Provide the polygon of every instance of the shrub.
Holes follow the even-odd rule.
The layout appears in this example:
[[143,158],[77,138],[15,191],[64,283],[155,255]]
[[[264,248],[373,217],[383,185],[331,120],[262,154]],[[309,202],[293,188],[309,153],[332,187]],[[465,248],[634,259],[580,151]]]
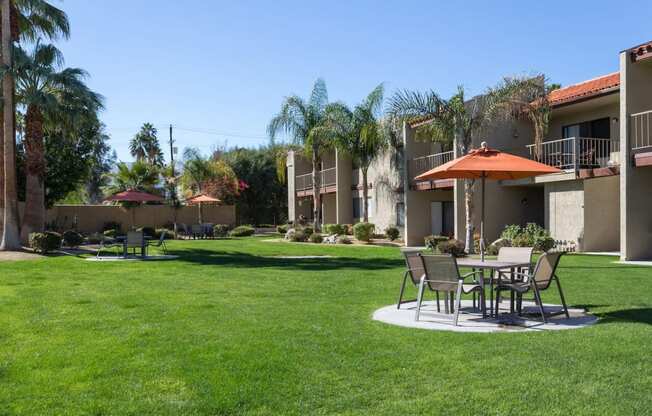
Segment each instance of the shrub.
[[67,230],[62,235],[62,239],[65,246],[73,248],[77,247],[83,243],[84,237],[79,233],[73,230]]
[[280,225],[276,227],[277,232],[280,234],[286,234],[289,228],[289,225]]
[[426,247],[432,251],[436,251],[437,247],[438,247],[439,243],[448,241],[449,237],[437,235],[429,235],[424,238],[424,242]]
[[161,236],[161,235],[165,235],[164,239],[168,240],[172,240],[174,239],[174,235],[173,231],[170,230],[165,228],[160,228],[155,230],[155,238],[160,240]]
[[342,235],[343,236],[338,236],[336,240],[336,244],[346,244],[344,245],[352,244],[352,242],[350,238],[348,236]]
[[314,229],[311,227],[303,227],[302,230],[306,235],[308,237],[314,233]]
[[215,224],[213,228],[213,233],[215,237],[222,238],[227,237],[229,233],[229,229],[230,229],[229,225],[223,224]]
[[463,257],[465,254],[465,244],[461,241],[454,239],[449,239],[451,240],[440,242],[437,246],[437,248],[441,254],[449,254],[455,257]]
[[493,244],[492,244],[488,246],[487,249],[486,253],[491,256],[495,256],[498,255],[499,251],[499,247]]
[[393,241],[397,239],[400,235],[398,228],[392,226],[385,228],[385,234],[390,241]]
[[346,225],[336,224],[327,224],[322,228],[324,228],[324,232],[327,234],[333,235],[342,235],[346,234],[347,230],[347,226]]
[[156,230],[152,227],[144,226],[146,227],[141,227],[136,229],[136,231],[141,232],[142,232],[144,236],[155,237],[156,235]]
[[108,221],[103,224],[103,226],[102,231],[113,230],[114,230],[118,233],[121,231],[122,227],[121,223],[114,221]]
[[371,223],[358,223],[354,225],[353,230],[354,237],[358,240],[361,241],[369,242],[373,234],[375,229],[375,225]]
[[346,224],[342,226],[345,228],[345,234],[350,236],[353,235],[353,225],[351,224]]
[[537,251],[547,251],[555,247],[555,241],[551,237],[547,230],[535,223],[528,223],[524,228],[517,225],[509,225],[503,232],[501,237],[509,240],[512,246],[517,247],[532,247]]
[[321,234],[317,233],[314,233],[310,235],[309,240],[312,243],[321,244],[323,241],[323,237]]
[[306,242],[308,238],[308,237],[303,230],[299,229],[295,229],[293,233],[291,233],[289,237],[290,241],[297,242]]
[[252,226],[248,225],[242,225],[237,227],[230,231],[229,235],[232,237],[241,237],[250,236],[254,235],[255,231],[255,230]]
[[59,233],[48,231],[41,233],[33,233],[29,234],[29,244],[31,248],[35,251],[43,254],[59,249],[61,246],[62,241],[62,237]]
[[511,242],[512,241],[519,235],[522,233],[522,228],[518,225],[508,225],[503,231],[501,235],[501,238],[505,239]]

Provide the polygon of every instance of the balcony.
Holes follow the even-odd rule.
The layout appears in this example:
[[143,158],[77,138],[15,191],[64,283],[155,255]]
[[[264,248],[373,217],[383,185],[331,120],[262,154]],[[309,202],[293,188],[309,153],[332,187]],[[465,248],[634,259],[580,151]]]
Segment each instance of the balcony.
[[454,159],[454,151],[449,151],[416,158],[409,161],[408,168],[409,179],[413,189],[420,190],[427,190],[443,188],[447,188],[451,186],[453,181],[448,180],[434,181],[416,181],[413,179],[417,176],[446,163]]
[[620,163],[619,153],[619,141],[615,139],[589,138],[574,137],[544,142],[539,146],[538,153],[535,145],[528,145],[529,157],[533,160],[567,171],[578,171],[581,169],[589,169],[610,168]]
[[[336,168],[329,168],[331,169],[326,169],[319,172],[320,176],[321,193],[328,193],[335,192],[336,184]],[[299,175],[295,177],[295,190],[299,196],[305,196],[312,195],[313,187],[313,183],[312,172],[307,174]]]
[[630,115],[631,147],[634,154],[634,165],[637,167],[652,166],[652,110]]

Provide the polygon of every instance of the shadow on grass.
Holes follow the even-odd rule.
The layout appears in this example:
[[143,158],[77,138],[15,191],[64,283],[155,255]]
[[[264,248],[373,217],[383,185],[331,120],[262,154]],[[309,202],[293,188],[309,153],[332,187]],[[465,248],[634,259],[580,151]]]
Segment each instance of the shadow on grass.
[[608,305],[599,305],[588,304],[584,305],[576,305],[572,306],[584,309],[590,312],[599,318],[598,324],[623,322],[632,323],[641,323],[649,325],[652,325],[652,308],[637,308],[616,310],[602,313],[598,312],[591,312],[592,308],[604,307]]
[[395,268],[403,266],[404,262],[399,259],[389,259],[381,257],[365,259],[345,257],[319,258],[278,258],[258,256],[245,253],[222,252],[213,250],[197,249],[189,249],[173,253],[181,256],[177,261],[206,265],[219,265],[224,266],[258,268],[262,267],[277,268],[288,268],[300,270],[319,271],[353,268],[369,270],[378,270]]

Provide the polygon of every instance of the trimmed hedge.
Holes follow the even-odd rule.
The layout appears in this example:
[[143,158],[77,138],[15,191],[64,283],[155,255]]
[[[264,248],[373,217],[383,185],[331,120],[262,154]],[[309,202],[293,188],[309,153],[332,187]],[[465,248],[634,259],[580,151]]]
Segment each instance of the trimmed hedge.
[[353,233],[355,238],[360,241],[369,242],[374,234],[375,226],[373,223],[358,223],[353,226]]
[[33,233],[29,234],[29,246],[36,252],[45,254],[49,252],[57,250],[61,247],[62,241],[62,237],[59,233],[49,231],[41,233]]
[[230,226],[226,224],[218,224],[214,225],[213,230],[214,237],[223,238],[228,236],[229,232]]
[[79,233],[73,230],[67,230],[62,235],[63,244],[68,247],[72,248],[77,247],[84,242],[84,237]]
[[390,226],[385,229],[385,234],[390,241],[393,241],[399,238],[400,234],[400,233],[397,227]]
[[252,226],[246,225],[242,225],[237,227],[230,231],[229,235],[232,237],[243,237],[250,236],[254,235],[255,231],[255,230]]
[[455,257],[462,257],[466,255],[465,250],[465,246],[464,242],[455,239],[451,239],[447,241],[441,242],[437,245],[437,248],[441,254],[449,254]]
[[344,225],[338,224],[325,224],[323,228],[323,229],[326,234],[333,235],[333,234],[338,235],[342,235],[346,234],[348,228]]

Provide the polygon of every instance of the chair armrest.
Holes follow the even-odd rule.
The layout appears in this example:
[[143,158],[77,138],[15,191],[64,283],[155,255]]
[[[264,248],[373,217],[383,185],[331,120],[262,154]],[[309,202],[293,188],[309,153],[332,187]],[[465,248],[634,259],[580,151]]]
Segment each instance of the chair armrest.
[[469,277],[475,275],[483,274],[482,273],[481,269],[476,271],[470,272],[466,274],[460,276],[460,280],[464,280]]

